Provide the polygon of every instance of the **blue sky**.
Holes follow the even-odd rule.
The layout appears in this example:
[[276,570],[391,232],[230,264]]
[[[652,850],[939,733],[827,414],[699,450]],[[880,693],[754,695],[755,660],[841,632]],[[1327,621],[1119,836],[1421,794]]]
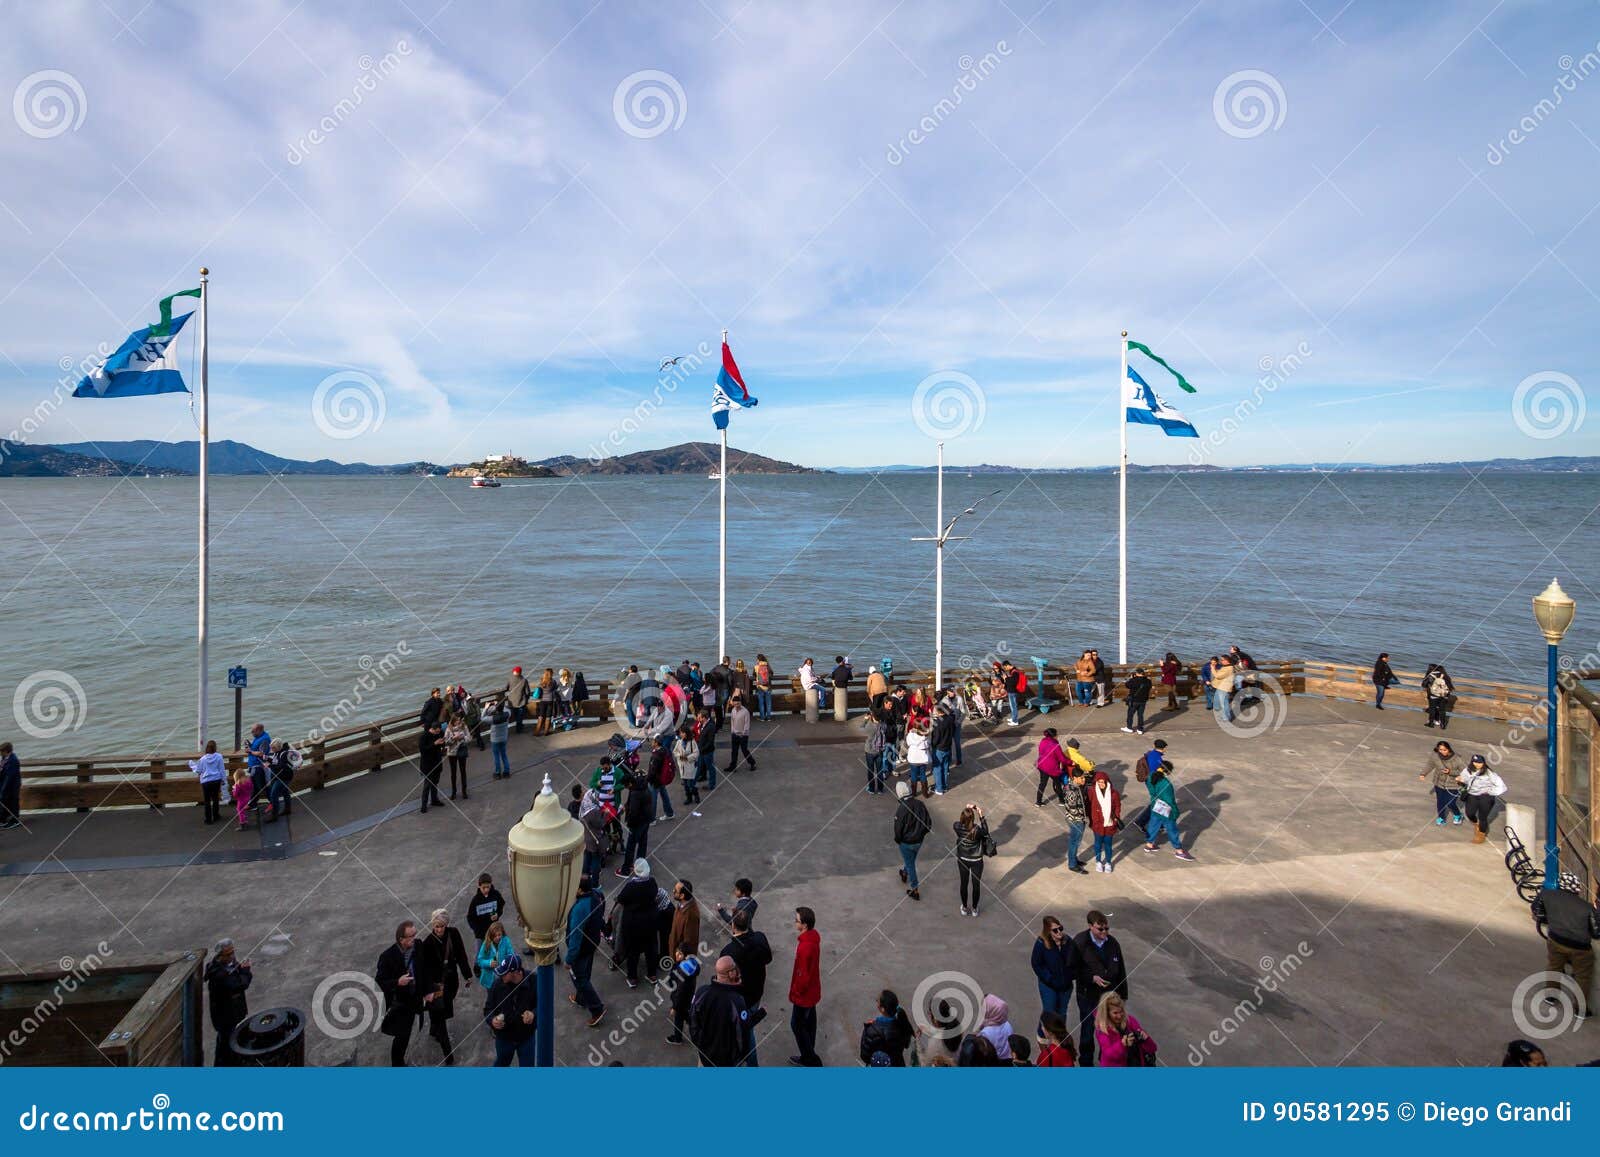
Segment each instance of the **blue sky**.
[[[536,458],[608,444],[627,451],[709,436],[710,369],[661,391],[658,361],[715,342],[723,325],[761,408],[735,417],[734,444],[812,465],[932,462],[934,422],[917,420],[918,383],[936,373],[958,393],[948,460],[1041,466],[1107,464],[1116,456],[1117,332],[1125,328],[1185,371],[1199,395],[1152,383],[1209,434],[1208,462],[1383,461],[1600,453],[1600,414],[1576,421],[1595,382],[1600,203],[1600,8],[1592,3],[1078,3],[556,4],[200,5],[110,1],[19,8],[0,47],[0,94],[12,92],[12,117],[0,119],[0,436],[25,422],[31,442],[194,435],[181,399],[54,403],[62,368],[154,318],[154,302],[211,266],[213,434],[303,458],[458,461],[506,448]],[[1184,462],[1195,445],[1134,430],[1133,460]],[[338,415],[327,410],[350,382],[383,404]],[[1527,413],[1545,387],[1569,404],[1542,419]],[[1258,382],[1294,355],[1270,391]]]

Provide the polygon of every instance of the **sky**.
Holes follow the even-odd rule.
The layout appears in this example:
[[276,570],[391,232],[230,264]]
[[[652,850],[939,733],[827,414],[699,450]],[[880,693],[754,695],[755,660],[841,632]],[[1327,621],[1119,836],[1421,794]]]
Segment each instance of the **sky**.
[[733,416],[733,445],[812,466],[930,463],[943,436],[948,461],[1041,467],[1113,464],[1117,453],[1121,330],[1182,370],[1198,392],[1146,375],[1206,436],[1198,442],[1132,430],[1129,457],[1144,463],[1397,462],[1600,453],[1600,415],[1590,415],[1600,284],[1600,7],[1593,3],[1386,4],[1370,0],[1201,3],[633,3],[467,4],[429,0],[328,6],[100,1],[14,8],[0,50],[0,95],[13,94],[0,131],[0,435],[38,443],[196,436],[184,398],[63,400],[80,373],[209,266],[211,432],[290,457],[382,462],[622,453],[715,436],[708,408],[723,327],[759,407]]

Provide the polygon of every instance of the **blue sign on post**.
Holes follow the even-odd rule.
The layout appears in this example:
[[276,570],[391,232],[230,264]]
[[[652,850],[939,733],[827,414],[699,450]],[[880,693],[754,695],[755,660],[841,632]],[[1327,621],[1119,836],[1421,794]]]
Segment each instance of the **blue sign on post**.
[[247,687],[247,669],[242,666],[228,668],[228,687],[242,689]]

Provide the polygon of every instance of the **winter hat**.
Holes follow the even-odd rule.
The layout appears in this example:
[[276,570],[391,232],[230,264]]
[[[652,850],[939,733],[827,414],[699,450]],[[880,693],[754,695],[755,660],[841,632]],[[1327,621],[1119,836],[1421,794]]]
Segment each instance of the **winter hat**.
[[879,670],[877,666],[869,666],[869,674],[876,674]]
[[903,780],[896,782],[895,791],[898,798],[903,799],[910,797],[910,786]]
[[637,858],[634,863],[632,875],[636,879],[649,879],[651,875],[651,871],[649,863],[643,858]]
[[513,668],[513,674],[521,675],[523,669],[520,665]]
[[502,977],[514,971],[523,971],[523,963],[517,954],[513,953],[499,962],[495,967],[495,975]]

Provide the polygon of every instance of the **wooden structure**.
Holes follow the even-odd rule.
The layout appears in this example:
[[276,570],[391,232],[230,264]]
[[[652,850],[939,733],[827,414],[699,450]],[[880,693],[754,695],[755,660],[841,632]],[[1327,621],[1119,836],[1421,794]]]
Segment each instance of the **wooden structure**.
[[0,972],[0,1063],[36,1066],[199,1066],[204,1064],[203,949],[164,955],[126,957],[105,953]]
[[[24,760],[21,803],[25,811],[199,804],[201,792],[187,762],[196,756],[187,753],[150,756],[99,756],[88,759]],[[319,791],[348,777],[375,773],[416,759],[420,718],[413,712],[326,733],[299,745],[304,758],[293,788]],[[1340,700],[1370,700],[1373,692],[1366,666],[1292,660],[1261,662],[1258,668],[1283,694],[1320,696]],[[1533,686],[1457,678],[1453,713],[1508,722],[1526,720],[1542,710],[1543,690]],[[1400,671],[1402,685],[1390,689],[1385,702],[1400,707],[1423,707],[1419,673]],[[611,719],[611,682],[589,682],[591,697],[579,706],[585,718]],[[797,675],[774,687],[773,710],[802,714],[805,706]],[[1046,667],[1050,688],[1069,703],[1074,676],[1070,667]],[[1178,694],[1187,701],[1202,695],[1196,664],[1186,664],[1178,677]],[[894,679],[914,689],[932,687],[932,672],[895,672]],[[867,702],[863,678],[858,677],[848,693],[851,710],[865,710]],[[1115,695],[1136,664],[1108,665]],[[952,668],[943,675],[945,685],[986,673]],[[499,700],[505,688],[498,688],[478,696],[486,705]],[[225,756],[230,770],[245,765],[242,752]],[[1160,667],[1157,661],[1141,664],[1154,680]],[[1158,684],[1151,704],[1159,705],[1162,690]],[[1037,694],[1032,679],[1027,697]]]
[[1558,675],[1557,806],[1557,826],[1563,871],[1574,871],[1591,886],[1600,878],[1600,813],[1593,807],[1600,790],[1600,697],[1582,682],[1583,675],[1593,679],[1596,673],[1585,671]]

